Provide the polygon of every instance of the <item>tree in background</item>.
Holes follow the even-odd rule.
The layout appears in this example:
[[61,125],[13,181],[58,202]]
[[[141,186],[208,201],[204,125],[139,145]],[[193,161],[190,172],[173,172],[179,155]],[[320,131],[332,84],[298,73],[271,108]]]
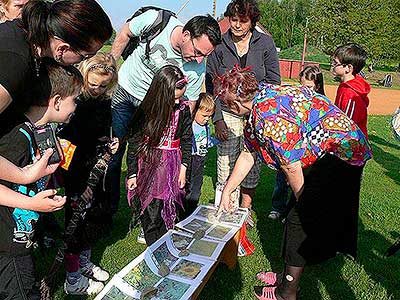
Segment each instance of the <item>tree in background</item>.
[[354,1],[344,0],[258,0],[261,13],[260,23],[273,35],[276,45],[282,49],[286,49],[303,43],[304,34],[307,29],[308,36],[308,44],[313,45],[329,55],[334,51],[337,46],[350,42],[359,43],[365,47],[372,63],[377,64],[387,60],[400,61],[400,0],[358,0]]
[[365,47],[372,62],[377,63],[383,60],[391,60],[400,59],[400,1],[374,0],[359,0],[355,1],[341,0],[313,0],[311,12],[309,16],[309,24],[308,28],[311,42],[326,53],[331,54],[337,46],[350,42],[359,43]]
[[309,14],[311,6],[310,0],[262,0],[258,1],[261,14],[260,22],[272,35],[277,46],[283,49],[289,48],[297,44],[301,44],[303,40],[307,17]]

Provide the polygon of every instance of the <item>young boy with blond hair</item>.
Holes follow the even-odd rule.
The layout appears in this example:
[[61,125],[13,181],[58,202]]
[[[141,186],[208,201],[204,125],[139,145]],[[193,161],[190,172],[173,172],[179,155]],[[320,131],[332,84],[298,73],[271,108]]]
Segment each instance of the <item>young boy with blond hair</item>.
[[192,151],[191,163],[190,168],[187,173],[186,196],[184,204],[185,209],[184,216],[187,217],[195,210],[198,205],[201,192],[201,188],[203,183],[203,177],[205,161],[209,148],[217,144],[219,141],[211,137],[208,121],[211,118],[215,111],[215,102],[212,96],[202,92],[199,97],[193,112],[193,117],[192,128],[193,132]]

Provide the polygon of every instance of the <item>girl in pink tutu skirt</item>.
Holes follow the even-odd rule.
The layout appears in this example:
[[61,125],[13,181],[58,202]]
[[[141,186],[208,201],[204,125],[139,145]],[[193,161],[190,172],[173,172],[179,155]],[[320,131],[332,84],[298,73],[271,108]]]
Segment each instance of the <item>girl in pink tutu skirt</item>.
[[165,233],[174,226],[177,217],[178,205],[182,207],[187,167],[190,163],[191,155],[192,130],[190,108],[183,103],[182,98],[186,90],[187,78],[178,67],[169,65],[161,68],[155,75],[146,96],[133,117],[130,126],[130,133],[127,160],[128,169],[127,178],[128,193],[132,194],[131,203],[140,203],[140,220],[144,231],[144,235],[147,245],[151,245]]

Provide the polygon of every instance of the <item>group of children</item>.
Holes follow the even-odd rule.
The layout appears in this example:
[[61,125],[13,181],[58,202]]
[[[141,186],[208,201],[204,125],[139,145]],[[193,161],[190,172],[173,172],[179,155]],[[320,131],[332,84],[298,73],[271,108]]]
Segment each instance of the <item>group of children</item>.
[[[207,149],[216,142],[211,137],[208,122],[215,110],[215,103],[212,96],[202,93],[192,113],[185,102],[184,95],[188,79],[179,68],[171,65],[162,67],[155,75],[147,94],[132,119],[129,134],[126,138],[129,142],[127,158],[127,186],[131,204],[139,210],[141,223],[147,245],[151,244],[173,227],[177,220],[190,215],[198,205],[203,179],[203,173]],[[101,180],[96,190],[88,189],[87,180],[91,169],[94,165],[101,149],[107,148],[112,154],[117,150],[119,139],[112,138],[110,93],[117,80],[117,64],[110,54],[100,53],[81,63],[78,68],[61,66],[49,60],[42,62],[41,70],[43,77],[36,94],[32,96],[33,103],[26,115],[26,122],[18,126],[0,140],[0,154],[21,168],[33,162],[38,151],[34,136],[34,131],[49,123],[65,123],[59,134],[77,147],[68,169],[62,172],[67,201],[65,217],[68,224],[74,206],[81,195],[95,200],[93,206],[104,212],[101,222],[107,219],[109,197],[106,180]],[[22,283],[27,294],[39,292],[34,288],[35,280],[31,250],[34,243],[33,237],[35,224],[40,215],[32,209],[15,209],[0,205],[0,232],[5,241],[0,248],[0,268],[9,269],[10,278],[2,278],[11,289]],[[332,72],[341,78],[335,104],[351,117],[367,136],[366,126],[369,84],[358,74],[365,65],[366,53],[358,44],[348,44],[337,49],[333,54]],[[85,229],[88,223],[83,220],[75,233],[75,240],[69,244],[65,255],[67,276],[64,287],[67,294],[96,294],[104,287],[103,283],[110,275],[90,261],[90,240]],[[322,74],[318,67],[308,66],[300,74],[300,83],[324,95]],[[31,197],[45,188],[49,178],[43,178],[34,184],[22,185],[6,182],[0,182]],[[21,279],[16,277],[16,268],[28,274]]]

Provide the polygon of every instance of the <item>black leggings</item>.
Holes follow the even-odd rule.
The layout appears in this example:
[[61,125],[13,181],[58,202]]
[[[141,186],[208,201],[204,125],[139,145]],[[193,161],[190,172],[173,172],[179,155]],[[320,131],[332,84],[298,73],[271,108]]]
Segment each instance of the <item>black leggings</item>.
[[159,199],[153,199],[150,203],[146,208],[143,213],[140,217],[141,224],[143,229],[146,243],[149,247],[152,244],[165,234],[167,231],[164,221],[161,214],[163,207],[163,201]]

